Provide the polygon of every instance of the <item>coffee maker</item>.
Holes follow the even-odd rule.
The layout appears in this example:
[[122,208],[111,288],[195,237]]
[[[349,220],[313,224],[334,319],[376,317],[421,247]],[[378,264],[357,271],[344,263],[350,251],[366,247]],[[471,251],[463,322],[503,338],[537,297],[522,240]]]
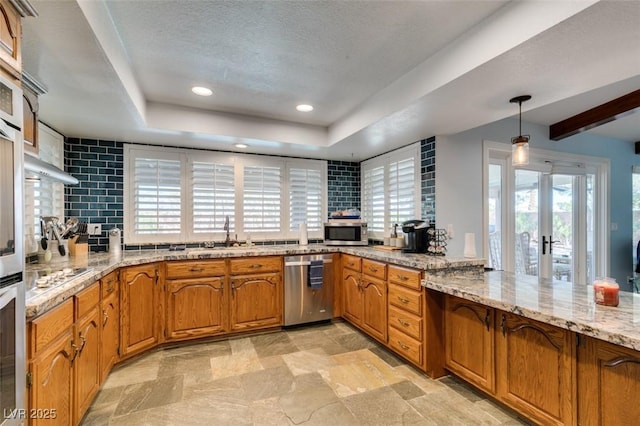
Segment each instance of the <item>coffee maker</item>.
[[409,253],[426,253],[428,249],[428,235],[427,231],[429,227],[429,223],[422,220],[409,220],[402,223],[402,230],[405,236],[405,248],[401,251]]

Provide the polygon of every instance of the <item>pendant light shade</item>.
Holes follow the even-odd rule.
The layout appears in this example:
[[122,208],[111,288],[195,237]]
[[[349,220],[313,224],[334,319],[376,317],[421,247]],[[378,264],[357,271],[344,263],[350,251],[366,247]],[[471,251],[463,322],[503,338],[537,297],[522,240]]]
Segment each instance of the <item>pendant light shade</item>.
[[529,135],[522,135],[522,130],[521,109],[522,103],[531,99],[531,95],[522,95],[510,99],[510,103],[519,103],[519,136],[511,138],[512,148],[512,165],[517,166],[525,165],[529,163]]

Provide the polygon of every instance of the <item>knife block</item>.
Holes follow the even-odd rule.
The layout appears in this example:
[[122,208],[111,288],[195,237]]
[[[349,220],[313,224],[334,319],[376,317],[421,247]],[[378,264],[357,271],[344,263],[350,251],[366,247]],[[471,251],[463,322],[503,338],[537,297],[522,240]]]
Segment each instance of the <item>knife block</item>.
[[88,254],[88,242],[80,243],[78,242],[79,236],[76,235],[69,240],[69,254],[76,257],[87,256]]

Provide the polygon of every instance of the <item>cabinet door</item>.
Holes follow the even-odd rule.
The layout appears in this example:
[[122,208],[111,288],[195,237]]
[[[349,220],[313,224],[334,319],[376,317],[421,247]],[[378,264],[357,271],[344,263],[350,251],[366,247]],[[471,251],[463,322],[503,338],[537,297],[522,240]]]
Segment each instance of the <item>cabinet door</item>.
[[500,313],[500,326],[496,340],[496,362],[497,394],[499,399],[537,422],[550,425],[573,424],[574,420],[573,409],[575,402],[575,338],[572,332],[511,314]]
[[153,264],[126,268],[121,271],[121,356],[127,356],[157,345],[159,338],[159,331],[158,316],[162,311],[159,301],[158,278],[157,265]]
[[101,301],[101,313],[102,317],[101,322],[101,353],[100,358],[101,382],[104,382],[112,368],[118,360],[119,336],[119,305],[118,292],[113,292],[106,298]]
[[89,407],[93,399],[100,387],[100,342],[101,316],[97,304],[89,313],[77,321],[76,326],[77,355],[75,362],[75,419],[74,424],[78,424]]
[[640,390],[640,352],[625,348],[592,338],[581,338],[582,341],[578,348],[578,424],[587,426],[594,425],[612,426],[638,424],[640,417],[640,406],[637,401]]
[[231,288],[231,303],[230,308],[231,330],[236,331],[282,325],[282,301],[283,297],[281,273],[266,273],[262,274],[232,276],[230,280]]
[[495,389],[494,374],[494,339],[493,324],[494,312],[491,308],[448,295],[445,301],[445,365],[450,370],[471,383],[490,393],[494,393]]
[[52,414],[51,419],[35,418],[31,420],[31,425],[56,425],[67,426],[73,423],[72,417],[73,399],[72,393],[73,365],[76,352],[73,346],[73,328],[68,328],[40,354],[31,362],[30,370],[32,374],[32,378],[29,397],[29,408],[47,410]]
[[21,36],[21,23],[19,14],[10,6],[9,1],[1,0],[0,5],[0,65],[8,65],[3,67],[17,78],[21,78],[22,66],[21,52],[20,48]]
[[349,269],[343,269],[342,278],[343,304],[343,314],[346,319],[356,325],[361,325],[363,317],[363,299],[360,284],[360,273]]
[[367,332],[373,337],[385,343],[387,342],[388,329],[387,314],[387,290],[385,281],[371,277],[367,275],[363,275],[361,284],[363,304],[362,327]]
[[167,302],[166,330],[168,339],[178,339],[198,337],[220,333],[225,331],[224,318],[225,320],[226,303],[224,303],[224,277],[201,278],[166,281]]
[[38,140],[38,99],[36,94],[23,84],[23,133],[24,149],[37,154],[39,149]]

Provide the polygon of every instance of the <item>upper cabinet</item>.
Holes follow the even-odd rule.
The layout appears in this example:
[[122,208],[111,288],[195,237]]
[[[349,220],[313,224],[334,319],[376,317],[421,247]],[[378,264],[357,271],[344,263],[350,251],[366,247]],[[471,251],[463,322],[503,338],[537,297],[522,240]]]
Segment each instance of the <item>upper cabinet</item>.
[[38,96],[42,95],[46,93],[46,89],[32,77],[24,71],[22,77],[23,99],[23,130],[24,149],[37,154],[39,150],[38,112]]
[[0,0],[0,68],[4,74],[13,78],[17,81],[21,80],[22,69],[21,40],[22,28],[21,25],[21,18],[28,17],[37,17],[37,12],[27,0]]

